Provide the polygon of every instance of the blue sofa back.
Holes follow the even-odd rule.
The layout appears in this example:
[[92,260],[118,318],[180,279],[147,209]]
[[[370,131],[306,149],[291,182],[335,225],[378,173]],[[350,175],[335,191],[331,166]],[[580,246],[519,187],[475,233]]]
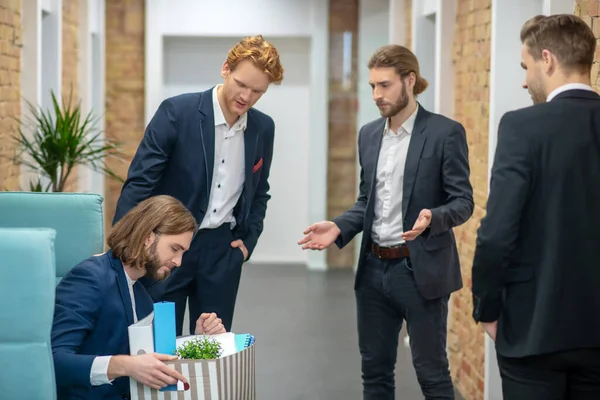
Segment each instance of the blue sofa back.
[[34,229],[0,228],[0,323],[0,358],[2,366],[0,374],[0,399],[11,399],[56,400],[56,388],[51,343],[51,333],[55,298],[54,229]]
[[0,227],[21,228],[50,228],[56,231],[55,247],[56,267],[56,285],[67,272],[84,259],[104,251],[104,226],[102,206],[103,197],[97,194],[85,193],[48,193],[26,192],[0,192]]

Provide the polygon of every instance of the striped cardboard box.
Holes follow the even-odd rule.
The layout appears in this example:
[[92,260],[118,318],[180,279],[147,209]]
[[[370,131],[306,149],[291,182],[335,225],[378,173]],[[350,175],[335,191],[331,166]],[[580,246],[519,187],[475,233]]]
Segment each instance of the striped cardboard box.
[[190,387],[186,392],[179,384],[180,391],[159,391],[143,385],[130,378],[131,400],[256,400],[255,373],[255,343],[243,351],[215,360],[179,360],[166,362],[184,375],[188,380]]

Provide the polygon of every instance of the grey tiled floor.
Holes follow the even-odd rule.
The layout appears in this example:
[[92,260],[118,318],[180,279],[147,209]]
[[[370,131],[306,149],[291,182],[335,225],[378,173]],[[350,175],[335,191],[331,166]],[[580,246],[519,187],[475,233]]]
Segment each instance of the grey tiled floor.
[[[245,264],[234,319],[233,332],[252,332],[257,338],[256,376],[258,400],[345,400],[362,399],[360,360],[357,343],[355,308],[352,271],[310,272],[303,266],[264,266]],[[412,366],[409,350],[400,345],[396,374],[397,398],[406,400],[423,399]]]

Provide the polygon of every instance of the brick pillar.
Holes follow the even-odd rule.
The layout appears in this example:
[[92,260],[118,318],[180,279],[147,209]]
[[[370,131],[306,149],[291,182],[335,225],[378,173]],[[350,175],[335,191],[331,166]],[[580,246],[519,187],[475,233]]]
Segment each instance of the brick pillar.
[[[79,0],[62,0],[62,97],[67,101],[71,95],[71,105],[75,107],[80,100],[79,96],[78,83],[79,42],[78,37],[79,24],[78,22],[79,14]],[[77,166],[71,172],[65,186],[65,191],[73,192],[78,190],[77,171]]]
[[[354,204],[357,197],[356,171],[357,157],[357,87],[358,19],[358,0],[330,0],[329,5],[330,12],[329,27],[330,40],[329,45],[329,143],[328,166],[328,205],[327,209],[328,219],[338,216]],[[355,262],[354,251],[354,243],[350,243],[344,249],[340,250],[334,245],[327,252],[327,264],[333,268],[352,268]]]
[[[122,162],[111,159],[107,160],[107,166],[125,179],[129,164],[144,133],[144,54],[145,0],[106,0],[106,71],[105,136],[125,145],[121,149],[127,162]],[[122,187],[120,182],[107,177],[105,181],[105,219],[106,233],[110,231],[117,201]]]
[[466,400],[483,400],[484,386],[484,333],[472,320],[471,270],[478,224],[485,213],[488,188],[488,157],[490,48],[491,26],[491,0],[457,0],[457,18],[454,42],[454,69],[455,119],[462,123],[466,130],[470,156],[471,180],[474,190],[475,210],[472,218],[466,223],[455,229],[464,283],[464,289],[452,295],[452,306],[449,318],[448,349],[452,374],[457,387]]
[[[600,0],[576,0],[574,6],[574,14],[582,18],[593,30],[596,38],[600,40]],[[592,85],[597,92],[600,92],[600,47],[599,45],[594,58],[594,62],[591,74],[591,81]]]
[[18,125],[13,118],[20,117],[21,109],[20,71],[22,38],[21,11],[21,0],[15,0],[8,3],[4,1],[0,2],[0,191],[9,190],[19,190],[20,167],[12,162],[16,149],[10,136],[17,132]]

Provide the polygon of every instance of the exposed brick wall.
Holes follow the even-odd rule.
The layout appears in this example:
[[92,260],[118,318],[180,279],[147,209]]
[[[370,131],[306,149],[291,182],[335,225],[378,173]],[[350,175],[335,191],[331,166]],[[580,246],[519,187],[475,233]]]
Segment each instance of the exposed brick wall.
[[[145,15],[144,0],[106,0],[106,72],[105,135],[110,138],[125,145],[122,149],[127,161],[126,163],[111,159],[107,160],[107,165],[125,179],[129,164],[143,135],[145,126],[144,121],[144,35]],[[109,232],[116,205],[122,186],[120,182],[106,177],[105,182],[105,220],[106,232]]]
[[[574,14],[582,18],[593,30],[596,38],[600,40],[600,0],[576,0],[574,3]],[[596,91],[600,93],[600,44],[597,49],[591,75],[591,82]]]
[[[79,102],[78,73],[79,50],[78,35],[79,24],[78,23],[79,14],[78,0],[62,0],[62,95],[66,102],[71,94],[71,103],[73,107]],[[77,166],[71,172],[65,186],[64,191],[78,191],[77,170]]]
[[471,172],[471,180],[474,189],[475,209],[473,216],[468,222],[455,230],[457,238],[464,285],[462,290],[452,295],[452,305],[449,320],[448,346],[452,375],[457,387],[466,400],[483,400],[484,380],[484,334],[480,327],[476,326],[472,319],[471,270],[477,229],[480,221],[484,215],[487,198],[488,160],[490,43],[491,31],[491,0],[458,0],[455,36],[453,50],[455,107],[455,119],[464,124],[467,134]]
[[10,137],[15,134],[18,126],[12,117],[19,117],[21,112],[20,70],[22,37],[21,12],[21,0],[14,0],[9,2],[0,1],[0,192],[5,189],[18,190],[19,186],[20,167],[14,164],[11,160],[15,153],[15,147]]
[[[330,36],[329,53],[330,74],[329,79],[329,140],[327,214],[329,219],[337,216],[352,206],[356,200],[357,187],[356,180],[357,146],[357,106],[358,102],[357,83],[358,66],[357,62],[358,46],[358,0],[330,0],[329,7],[329,32]],[[354,241],[341,250],[334,246],[327,250],[327,264],[333,268],[352,268],[355,262]],[[352,58],[349,76],[344,77],[344,64],[343,38],[344,32],[352,32]]]

